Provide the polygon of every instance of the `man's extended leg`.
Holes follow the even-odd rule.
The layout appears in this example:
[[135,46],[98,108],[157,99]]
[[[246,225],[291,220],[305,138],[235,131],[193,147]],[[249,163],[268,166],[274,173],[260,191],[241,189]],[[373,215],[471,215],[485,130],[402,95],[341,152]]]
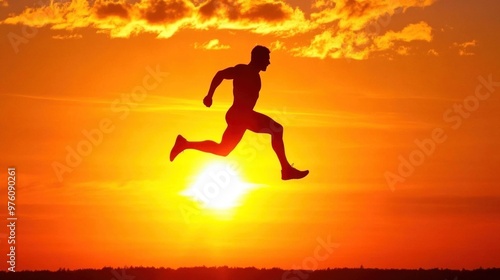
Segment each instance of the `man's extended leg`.
[[296,169],[292,167],[288,161],[285,153],[285,149],[283,139],[283,126],[275,121],[271,118],[263,114],[256,112],[252,112],[252,120],[248,124],[248,129],[254,132],[259,133],[267,133],[271,135],[272,139],[272,147],[276,154],[278,158],[282,168],[282,180],[299,179],[305,177],[309,172],[308,170],[302,171]]
[[197,142],[192,142],[188,141],[180,135],[177,137],[176,142],[173,147],[170,154],[170,160],[173,161],[178,154],[183,151],[187,149],[193,149],[222,156],[227,156],[234,148],[239,142],[243,136],[245,129],[240,127],[234,126],[228,126],[225,131],[222,137],[221,143],[217,143],[213,141],[209,140]]

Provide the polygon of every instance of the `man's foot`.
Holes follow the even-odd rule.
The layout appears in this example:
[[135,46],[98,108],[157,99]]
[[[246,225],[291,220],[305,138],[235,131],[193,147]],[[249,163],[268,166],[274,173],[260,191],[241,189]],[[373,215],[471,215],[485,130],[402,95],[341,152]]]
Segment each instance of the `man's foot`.
[[288,168],[281,171],[282,175],[282,180],[299,179],[303,178],[308,175],[309,171],[308,170],[302,171],[296,169],[292,167]]
[[183,137],[180,135],[178,135],[176,139],[175,143],[170,153],[170,161],[173,161],[179,153],[183,151],[187,142],[187,140]]

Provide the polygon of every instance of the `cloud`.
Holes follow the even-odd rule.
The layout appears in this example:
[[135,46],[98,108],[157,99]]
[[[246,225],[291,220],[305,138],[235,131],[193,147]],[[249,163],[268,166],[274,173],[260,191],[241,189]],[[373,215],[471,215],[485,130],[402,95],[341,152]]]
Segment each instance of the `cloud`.
[[95,6],[94,7],[94,11],[97,18],[102,19],[110,17],[116,17],[124,19],[126,19],[130,18],[130,13],[131,5],[130,5],[126,3],[109,3],[97,2]]
[[0,0],[0,7],[8,7],[8,4],[7,0]]
[[1,22],[3,24],[21,24],[36,27],[40,27],[48,25],[53,29],[58,30],[63,29],[68,30],[72,30],[76,28],[86,27],[91,25],[92,20],[91,13],[88,2],[85,0],[73,0],[70,2],[63,2],[51,3],[46,6],[32,8],[28,7],[20,15],[12,15]]
[[282,2],[268,2],[256,1],[249,6],[250,2],[231,1],[209,0],[198,9],[203,18],[211,18],[215,17],[220,18],[227,18],[231,20],[245,19],[247,20],[256,21],[275,22],[289,19],[291,12],[289,8]]
[[333,8],[337,5],[336,4],[334,1],[324,0],[316,0],[311,4],[312,8],[318,9]]
[[427,53],[428,55],[433,56],[439,56],[439,53],[434,49],[430,49]]
[[406,46],[400,46],[396,49],[396,53],[403,56],[406,56],[410,54],[410,48]]
[[[423,41],[430,42],[432,39],[432,28],[424,21],[414,24],[410,24],[398,32],[394,31],[388,31],[379,37],[376,33],[367,32],[367,29],[361,30],[345,29],[339,30],[335,33],[329,30],[323,32],[315,36],[309,46],[294,48],[293,51],[296,56],[324,58],[348,58],[360,60],[368,58],[370,54],[378,52],[392,50],[401,55],[408,55],[409,50],[408,46],[394,46],[399,43],[408,43],[414,41]],[[367,8],[356,8],[355,11],[359,11]],[[360,28],[357,24],[355,28]]]
[[140,8],[142,18],[146,20],[150,24],[159,24],[170,23],[178,21],[186,17],[188,17],[191,12],[193,7],[185,1],[181,0],[152,0],[150,1],[143,1],[142,6],[145,6]]
[[63,35],[59,35],[61,34],[52,36],[53,39],[61,40],[70,39],[81,39],[83,36],[80,34]]
[[392,1],[375,0],[369,1],[341,0],[335,2],[323,0],[317,0],[312,3],[315,11],[311,13],[311,18],[317,24],[327,27],[325,31],[315,35],[308,46],[294,48],[293,52],[297,56],[324,58],[336,58],[367,59],[371,53],[392,50],[399,55],[408,55],[408,46],[394,46],[396,42],[404,42],[408,43],[415,40],[423,40],[429,42],[432,38],[430,34],[432,29],[427,23],[423,22],[408,25],[400,32],[389,31],[393,15],[402,14],[410,8],[425,7],[433,4],[437,0],[414,0]]
[[228,45],[224,45],[220,43],[218,39],[213,39],[203,44],[201,44],[195,43],[195,49],[217,50],[229,49],[231,47]]
[[194,24],[195,28],[209,28],[239,30],[246,30],[260,34],[274,34],[284,36],[289,36],[310,31],[312,27],[308,23],[303,12],[297,8],[293,8],[284,1],[278,0],[209,0],[199,6],[197,15],[197,19]]
[[270,49],[271,51],[286,50],[287,48],[284,43],[285,42],[279,41],[281,40],[277,40],[273,42],[270,45]]
[[[319,58],[323,59],[327,57],[335,58],[346,57],[358,57],[361,59],[367,55],[363,53],[355,53],[352,49],[347,47],[344,42],[352,40],[347,33],[335,35],[331,31],[327,30],[315,36],[314,37],[309,46],[299,47],[292,50],[294,54],[298,56]],[[351,36],[354,34],[350,34]]]
[[425,41],[430,42],[432,39],[432,29],[426,22],[421,22],[416,24],[411,24],[407,26],[399,32],[389,31],[382,36],[377,37],[374,39],[374,43],[376,50],[385,50],[393,47],[396,42],[409,42],[417,40]]
[[461,56],[468,56],[475,55],[475,53],[470,50],[477,46],[477,41],[475,40],[471,40],[471,41],[460,43],[453,43],[452,47],[458,49],[458,54]]
[[[294,55],[306,57],[327,58],[342,58],[365,59],[375,52],[382,51],[391,51],[395,54],[409,55],[410,47],[399,45],[417,40],[429,42],[432,38],[431,34],[432,28],[425,22],[409,24],[399,32],[391,31],[390,24],[392,16],[405,13],[409,8],[423,8],[431,5],[437,0],[407,0],[397,1],[375,0],[368,1],[354,0],[340,0],[336,1],[322,0],[312,1],[311,10],[308,14],[284,0],[138,0],[134,1],[118,0],[73,0],[66,2],[51,2],[45,6],[34,8],[27,8],[17,15],[11,14],[0,24],[20,24],[36,27],[48,27],[52,29],[73,31],[79,28],[93,28],[99,33],[105,33],[112,37],[126,38],[143,33],[156,34],[157,38],[169,38],[183,29],[198,30],[216,29],[248,32],[272,36],[281,43],[274,48],[280,48],[286,44],[295,46],[286,49]],[[288,44],[287,40],[294,40],[293,44]],[[301,36],[301,40],[297,41],[295,36]]]
[[264,34],[293,34],[309,30],[304,15],[298,8],[294,9],[283,1],[263,0],[246,1],[238,0],[210,0],[197,5],[187,0],[141,0],[132,4],[122,0],[99,0],[92,3],[86,0],[71,0],[70,2],[52,3],[42,7],[34,8],[27,8],[20,14],[10,16],[0,23],[5,24],[22,24],[35,27],[48,26],[52,29],[59,29],[74,30],[75,28],[92,27],[101,32],[109,33],[111,37],[127,37],[144,32],[157,34],[158,38],[168,38],[181,29],[205,29],[209,28],[222,29],[248,30],[255,33]]

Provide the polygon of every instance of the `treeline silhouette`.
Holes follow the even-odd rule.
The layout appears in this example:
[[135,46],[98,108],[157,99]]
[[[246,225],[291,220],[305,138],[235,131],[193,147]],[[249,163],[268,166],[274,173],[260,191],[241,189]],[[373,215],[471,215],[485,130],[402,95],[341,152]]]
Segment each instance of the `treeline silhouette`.
[[17,279],[28,280],[36,279],[41,280],[128,280],[197,280],[366,280],[441,280],[496,280],[500,279],[500,268],[467,270],[431,269],[420,269],[416,270],[396,269],[337,268],[311,271],[303,270],[285,270],[277,268],[267,269],[260,269],[252,267],[244,268],[232,268],[225,266],[223,267],[198,267],[173,269],[169,268],[139,267],[133,267],[117,268],[105,267],[101,269],[82,269],[74,270],[60,269],[56,271],[49,271],[45,270],[39,271],[0,272],[0,279],[11,280]]

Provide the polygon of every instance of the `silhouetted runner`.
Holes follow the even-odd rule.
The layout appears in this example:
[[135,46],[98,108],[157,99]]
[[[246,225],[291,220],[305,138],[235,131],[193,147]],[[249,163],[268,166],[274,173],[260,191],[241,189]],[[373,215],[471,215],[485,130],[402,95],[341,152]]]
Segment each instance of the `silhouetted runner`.
[[178,135],[170,154],[170,160],[173,161],[178,154],[187,149],[193,149],[222,156],[227,156],[235,147],[239,143],[247,129],[257,133],[269,133],[272,137],[272,146],[280,162],[282,170],[282,180],[297,179],[305,177],[309,172],[308,170],[302,171],[298,170],[291,166],[286,157],[283,140],[283,127],[278,123],[269,117],[253,110],[258,99],[261,86],[260,71],[266,71],[267,67],[270,63],[270,50],[263,46],[255,46],[251,53],[251,60],[249,64],[240,64],[217,72],[211,83],[207,96],[203,100],[204,105],[208,107],[212,106],[212,98],[216,89],[224,79],[228,79],[233,80],[233,88],[234,102],[226,114],[225,118],[227,123],[227,127],[222,137],[221,143],[217,143],[213,141],[209,140],[198,142],[187,141],[184,137]]

